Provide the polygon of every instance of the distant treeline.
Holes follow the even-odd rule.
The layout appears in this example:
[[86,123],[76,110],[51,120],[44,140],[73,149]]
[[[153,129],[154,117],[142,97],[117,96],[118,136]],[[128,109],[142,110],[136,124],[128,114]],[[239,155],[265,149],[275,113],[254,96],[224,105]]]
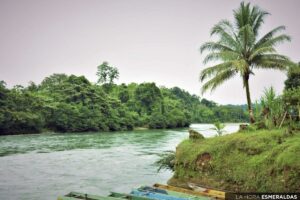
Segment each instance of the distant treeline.
[[51,130],[59,132],[111,131],[127,130],[131,130],[135,127],[164,128],[188,127],[192,122],[205,123],[217,121],[226,122],[239,122],[248,120],[245,106],[237,106],[231,105],[219,106],[215,103],[191,94],[177,87],[172,88],[158,87],[153,83],[146,83],[138,84],[134,83],[117,85],[112,83],[108,83],[100,85],[92,83],[83,76],[68,75],[62,74],[54,74],[44,79],[39,86],[32,82],[26,87],[18,86],[8,89],[4,81],[0,81],[0,135],[9,134],[14,134],[37,133],[46,130]]

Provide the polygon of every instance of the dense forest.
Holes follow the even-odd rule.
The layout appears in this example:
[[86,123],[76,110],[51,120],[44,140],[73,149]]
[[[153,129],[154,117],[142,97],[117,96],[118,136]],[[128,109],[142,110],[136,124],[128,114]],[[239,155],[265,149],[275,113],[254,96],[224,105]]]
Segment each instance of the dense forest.
[[104,63],[98,67],[99,82],[95,84],[91,82],[83,76],[79,76],[62,74],[54,74],[46,78],[38,85],[32,82],[26,87],[17,85],[9,89],[4,81],[0,81],[0,134],[13,134],[36,133],[48,130],[59,132],[111,131],[126,130],[131,130],[137,127],[144,127],[157,129],[164,128],[188,127],[190,123],[195,122],[201,123],[218,121],[225,122],[236,122],[247,121],[246,106],[222,105],[218,105],[214,102],[204,99],[200,99],[197,95],[192,95],[185,91],[177,87],[171,88],[159,87],[154,83],[143,83],[139,84],[135,83],[117,85],[113,83],[113,79],[118,78],[118,71],[114,71],[115,68],[109,68],[108,63]]

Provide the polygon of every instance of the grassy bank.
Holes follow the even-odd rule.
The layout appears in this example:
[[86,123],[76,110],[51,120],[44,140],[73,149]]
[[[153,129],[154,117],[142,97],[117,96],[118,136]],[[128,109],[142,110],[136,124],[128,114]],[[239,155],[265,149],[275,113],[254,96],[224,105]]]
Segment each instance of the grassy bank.
[[214,188],[231,191],[254,192],[252,191],[263,192],[296,192],[300,192],[300,131],[290,134],[283,128],[278,130],[264,130],[252,132],[235,133],[228,135],[200,140],[185,140],[177,147],[176,154],[176,163],[174,176],[168,183],[176,186],[185,186],[187,182],[194,182],[204,186]]

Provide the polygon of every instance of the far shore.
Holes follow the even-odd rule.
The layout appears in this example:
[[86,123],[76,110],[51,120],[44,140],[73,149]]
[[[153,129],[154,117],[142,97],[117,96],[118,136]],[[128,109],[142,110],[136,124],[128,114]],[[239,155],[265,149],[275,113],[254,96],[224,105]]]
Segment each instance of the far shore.
[[[47,129],[45,129],[40,132],[25,133],[7,134],[0,134],[0,138],[2,136],[9,136],[16,135],[14,136],[21,135],[34,135],[53,134],[73,134],[80,133],[84,134],[91,133],[105,133],[124,132],[137,131],[156,130],[170,130],[177,129],[190,128],[191,125],[196,124],[212,124],[215,122],[208,122],[198,123],[194,122],[196,123],[191,123],[189,127],[181,127],[173,128],[155,129],[147,127],[135,127],[131,130],[127,130],[109,131],[101,131],[103,130],[95,131],[87,131],[69,132],[60,132]],[[248,124],[248,122],[224,122],[224,124]]]

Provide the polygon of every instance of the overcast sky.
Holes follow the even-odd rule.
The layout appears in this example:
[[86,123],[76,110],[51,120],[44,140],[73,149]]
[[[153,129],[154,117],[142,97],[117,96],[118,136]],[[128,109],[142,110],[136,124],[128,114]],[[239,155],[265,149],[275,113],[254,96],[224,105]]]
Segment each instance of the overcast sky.
[[[209,33],[212,26],[222,19],[232,19],[232,10],[239,6],[240,0],[183,0],[179,1],[173,0],[57,0],[0,0],[0,80],[4,80],[9,87],[17,84],[26,85],[30,81],[40,83],[43,78],[54,73],[62,73],[86,76],[92,82],[96,81],[96,70],[98,65],[105,61],[118,68],[120,72],[118,83],[143,82],[152,82],[169,87],[178,86],[194,94],[200,95],[201,84],[198,80],[199,72],[205,67],[202,63],[204,55],[200,55],[199,48],[204,42],[211,40]],[[268,16],[261,31],[263,33],[280,25],[288,26],[286,32],[292,37],[292,42],[280,45],[278,51],[296,61],[300,61],[300,0],[261,0],[251,2],[258,5],[272,14]],[[246,100],[240,77],[236,78],[227,82],[212,93],[208,92],[203,96],[222,104],[245,104]],[[269,71],[255,71],[255,75],[250,78],[250,86],[253,101],[261,96],[264,88],[273,85],[278,93],[282,91],[286,76],[283,72]]]

